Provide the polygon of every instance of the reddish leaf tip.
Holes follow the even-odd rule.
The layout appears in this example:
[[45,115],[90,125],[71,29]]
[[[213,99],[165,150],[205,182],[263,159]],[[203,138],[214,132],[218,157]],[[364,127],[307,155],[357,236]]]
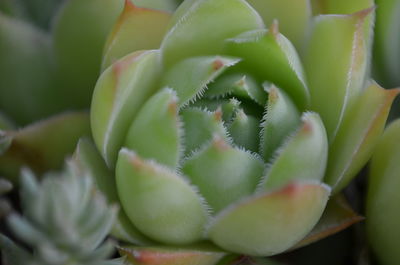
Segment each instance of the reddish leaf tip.
[[125,0],[124,11],[127,10],[125,11],[133,10],[137,8],[131,0]]
[[215,120],[219,122],[223,120],[222,119],[223,113],[221,107],[219,107],[215,110],[214,115]]
[[213,70],[217,71],[217,70],[221,69],[224,65],[224,63],[221,59],[217,59],[213,62],[212,66]]
[[271,86],[268,90],[267,92],[269,93],[269,101],[270,103],[274,103],[277,102],[277,101],[279,97],[277,88],[275,86]]
[[229,149],[229,145],[227,144],[223,138],[218,135],[215,135],[213,138],[213,144],[215,148],[219,151],[224,151],[228,149]]
[[172,100],[168,105],[168,111],[171,115],[176,116],[178,112],[178,104],[177,100]]
[[269,29],[269,33],[270,31],[274,37],[277,37],[279,34],[279,23],[277,19],[274,19]]
[[349,15],[352,16],[356,17],[360,20],[364,20],[367,16],[375,11],[376,7],[376,5],[373,5],[372,7],[361,10],[351,14]]

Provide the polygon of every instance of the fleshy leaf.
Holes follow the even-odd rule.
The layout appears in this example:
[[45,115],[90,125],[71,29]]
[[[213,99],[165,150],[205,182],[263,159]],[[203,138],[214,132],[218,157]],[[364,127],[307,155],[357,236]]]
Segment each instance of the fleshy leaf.
[[233,140],[236,145],[245,149],[253,152],[257,152],[259,147],[260,121],[256,118],[251,115],[247,115],[241,108],[236,113],[235,117],[229,125],[228,130],[229,134]]
[[78,144],[74,153],[74,158],[77,164],[90,174],[94,178],[97,188],[104,194],[107,199],[109,203],[114,203],[118,202],[118,198],[115,181],[113,174],[111,170],[107,168],[105,162],[101,156],[98,152],[96,148],[90,140],[86,138],[83,138],[79,140]]
[[267,80],[275,84],[281,88],[292,97],[293,100],[300,109],[305,109],[309,103],[309,93],[306,85],[302,67],[300,60],[296,51],[290,42],[286,37],[279,33],[276,20],[271,26],[269,30],[259,30],[246,32],[232,39],[227,42],[226,51],[229,55],[236,56],[244,60],[238,65],[251,73],[262,82]]
[[17,131],[5,131],[5,137],[10,137],[11,141],[10,145],[6,152],[0,158],[0,174],[15,181],[20,172],[21,168],[26,165],[38,173],[43,173],[46,171],[59,169],[63,164],[65,156],[72,153],[80,137],[90,135],[89,117],[87,113],[67,113],[36,123]]
[[226,255],[226,253],[219,251],[215,250],[183,248],[174,248],[168,247],[159,248],[153,247],[149,248],[131,247],[122,247],[118,249],[121,254],[126,256],[128,261],[136,265],[215,265],[220,259]]
[[183,123],[185,134],[184,132],[185,140],[184,139],[185,147],[185,156],[189,155],[192,152],[208,142],[212,139],[213,135],[217,135],[223,138],[227,137],[227,133],[222,121],[222,113],[219,109],[214,112],[211,112],[197,108],[186,108],[181,111],[181,115]]
[[400,85],[400,75],[398,74],[400,71],[400,37],[399,39],[400,25],[400,2],[396,0],[376,0],[377,7],[376,18],[376,22],[374,30],[375,34],[374,47],[374,67],[375,73],[379,75],[380,81],[384,82],[386,87],[394,87]]
[[231,74],[229,75],[224,75],[219,78],[213,83],[211,83],[204,96],[210,98],[220,98],[224,96],[231,96],[241,97],[252,100],[262,106],[264,106],[266,102],[267,98],[267,93],[258,85],[256,80],[249,75],[237,74]]
[[180,177],[169,169],[151,161],[143,160],[134,153],[126,149],[122,149],[117,162],[116,175],[117,187],[122,206],[130,219],[145,235],[160,242],[170,244],[185,244],[197,241],[202,238],[204,226],[207,220],[207,211],[201,198],[191,186]]
[[320,180],[323,178],[327,161],[328,149],[328,145],[327,138],[324,126],[318,114],[314,113],[305,113],[302,117],[302,123],[300,127],[282,146],[276,153],[276,157],[268,170],[265,178],[260,186],[260,190],[270,190],[284,187],[289,183],[296,180]]
[[344,0],[311,0],[314,14],[349,14],[353,13],[372,7],[374,4],[374,0],[354,0],[350,1]]
[[256,256],[268,256],[280,253],[288,249],[294,245],[310,232],[321,216],[325,208],[329,195],[330,189],[327,185],[315,183],[292,183],[280,190],[274,192],[251,197],[221,212],[211,224],[208,233],[213,242],[219,246],[230,251]]
[[103,50],[107,37],[123,8],[124,4],[124,0],[84,0],[70,0],[65,3],[59,11],[55,18],[53,28],[53,40],[55,56],[58,64],[59,76],[59,90],[62,89],[63,93],[62,97],[73,97],[73,107],[80,108],[89,106],[92,93],[100,72]]
[[274,152],[282,145],[284,141],[298,126],[300,122],[300,114],[291,100],[284,92],[272,85],[269,89],[269,95],[267,108],[261,126],[262,127],[260,143],[260,153],[266,162],[270,161]]
[[180,121],[178,115],[178,99],[175,91],[168,89],[163,89],[148,100],[138,113],[128,132],[124,146],[134,151],[141,157],[145,159],[154,159],[157,163],[165,165],[173,169],[177,167],[181,155],[182,145],[181,140],[182,134],[180,130]]
[[250,153],[240,149],[232,147],[220,137],[215,137],[211,143],[196,153],[185,161],[182,167],[182,171],[199,190],[213,210],[214,212],[218,212],[228,205],[236,201],[253,193],[264,171],[264,165],[262,161]]
[[330,199],[324,212],[321,218],[313,229],[306,237],[296,244],[293,248],[299,248],[310,244],[345,229],[353,224],[357,223],[363,220],[364,218],[353,211],[346,201],[344,196],[338,195]]
[[367,230],[372,248],[380,262],[385,265],[396,264],[400,262],[400,253],[398,250],[398,241],[400,237],[400,230],[397,229],[400,222],[400,209],[399,205],[400,197],[399,189],[400,185],[400,176],[399,178],[400,166],[399,160],[400,154],[400,121],[396,120],[387,128],[376,149],[370,167],[370,180],[367,197],[367,213],[366,211]]
[[124,142],[129,128],[137,113],[143,104],[155,91],[155,84],[159,71],[158,65],[159,55],[158,51],[140,51],[128,55],[117,62],[103,73],[97,83],[92,100],[91,115],[91,123],[94,140],[98,148],[109,166],[113,167],[118,154],[119,149]]
[[266,25],[270,25],[274,19],[278,19],[283,34],[288,37],[299,50],[303,48],[311,18],[311,9],[310,0],[247,0],[259,13],[263,19]]
[[[90,174],[90,175],[94,180],[98,189],[106,196],[108,203],[113,204],[119,203],[119,200],[116,187],[114,174],[108,167],[93,143],[89,140],[84,138],[80,140],[74,154],[74,158],[77,164]],[[112,236],[126,242],[138,245],[147,245],[152,242],[147,238],[130,222],[123,209],[119,209],[118,214],[111,231]]]
[[54,68],[54,63],[51,57],[51,43],[49,37],[45,33],[22,21],[8,17],[0,13],[0,109],[9,115],[18,123],[23,125],[47,116],[61,110],[65,103],[65,98],[58,97],[59,92],[53,87],[55,75]]
[[[139,50],[158,49],[163,38],[166,32],[166,28],[171,16],[170,14],[162,11],[144,8],[140,8],[134,5],[130,0],[125,0],[125,7],[108,38],[108,39],[105,45],[102,66],[103,70],[106,68],[117,60],[130,53]],[[157,1],[161,3],[169,1]]]
[[[319,113],[325,125],[330,143],[333,140],[342,121],[345,112],[359,95],[363,87],[365,81],[368,64],[368,49],[365,24],[374,9],[368,9],[349,15],[322,15],[315,18],[304,62],[306,73],[311,95],[311,109]],[[371,25],[368,30],[372,30]]]
[[163,87],[170,87],[177,91],[180,106],[186,105],[190,102],[194,102],[197,98],[203,94],[208,84],[221,74],[228,68],[236,64],[240,60],[236,58],[213,56],[207,57],[194,57],[183,60],[171,67],[166,73],[162,79],[161,83]]
[[393,90],[385,90],[373,82],[349,109],[346,113],[341,126],[335,139],[331,144],[329,151],[329,156],[325,181],[334,188],[334,193],[338,192],[348,184],[369,159],[376,144],[384,128],[391,105],[395,97],[400,91],[399,89]]
[[162,43],[161,49],[164,64],[169,65],[188,57],[209,55],[220,54],[224,45],[224,41],[237,35],[242,32],[262,28],[263,24],[262,20],[256,12],[244,0],[201,0],[197,1],[190,1],[185,5],[181,5],[186,12],[180,17],[179,7],[176,14],[172,19],[173,24]]

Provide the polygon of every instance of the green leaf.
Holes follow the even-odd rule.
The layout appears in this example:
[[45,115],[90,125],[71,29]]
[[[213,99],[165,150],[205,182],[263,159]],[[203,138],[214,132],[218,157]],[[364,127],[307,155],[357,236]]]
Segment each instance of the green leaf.
[[251,73],[261,81],[269,81],[277,85],[290,95],[298,107],[303,110],[309,105],[309,93],[306,85],[302,66],[296,51],[288,39],[278,32],[278,25],[275,20],[269,30],[259,30],[246,32],[228,41],[225,50],[230,55],[244,59],[238,66]]
[[400,237],[400,230],[397,229],[400,222],[400,209],[399,205],[400,197],[398,190],[400,186],[400,177],[399,179],[400,165],[399,161],[400,153],[400,121],[396,120],[387,128],[376,149],[371,163],[369,181],[370,179],[367,198],[367,230],[372,248],[381,264],[385,265],[396,264],[400,262],[400,253],[398,250],[398,240]]
[[261,126],[260,153],[266,162],[270,161],[274,153],[283,143],[286,138],[297,128],[300,122],[300,114],[291,100],[286,94],[275,86],[271,86],[269,89],[269,95],[268,102]]
[[[74,154],[74,161],[95,180],[96,186],[106,197],[110,204],[119,204],[119,200],[117,192],[114,173],[108,168],[100,154],[97,150],[94,144],[89,140],[85,138],[79,140],[79,142]],[[151,243],[151,240],[147,238],[131,223],[123,209],[119,209],[118,214],[110,234],[122,241],[138,245],[146,245]]]
[[[108,38],[104,48],[104,54],[102,64],[102,69],[105,69],[117,60],[130,53],[139,50],[158,49],[166,32],[166,28],[171,16],[169,13],[152,9],[140,8],[134,5],[130,0],[126,0],[124,9],[116,23]],[[156,1],[160,3],[166,3],[169,1]]]
[[49,37],[45,33],[23,21],[11,18],[0,13],[0,109],[6,113],[19,124],[23,125],[33,121],[47,116],[61,110],[65,103],[65,99],[58,97],[58,93],[54,88],[55,68],[54,63],[51,57],[51,43]]
[[399,94],[400,90],[385,90],[375,83],[369,86],[357,100],[348,110],[344,116],[342,126],[340,127],[336,137],[330,146],[328,164],[325,179],[326,182],[334,188],[334,194],[338,192],[348,184],[351,180],[366,163],[371,156],[374,148],[383,130],[394,98]]
[[274,19],[278,20],[283,34],[288,37],[300,52],[302,50],[308,30],[311,18],[311,9],[310,0],[247,0],[256,10],[262,17],[266,25],[270,25]]
[[160,242],[170,244],[186,244],[198,241],[203,237],[203,232],[204,226],[208,218],[206,209],[201,198],[196,192],[184,179],[173,172],[169,169],[163,167],[155,162],[143,160],[134,153],[126,149],[122,149],[117,162],[116,175],[117,187],[122,206],[130,219],[145,235]]
[[[186,5],[182,5],[172,19],[172,23],[170,29],[161,45],[163,63],[166,65],[171,65],[185,58],[199,56],[220,54],[224,45],[224,41],[246,31],[262,28],[263,26],[262,20],[256,12],[243,0],[200,0],[198,1],[189,1]],[[184,12],[180,11],[181,8]]]
[[143,248],[139,247],[123,247],[119,249],[120,254],[127,256],[127,260],[132,264],[139,265],[215,265],[226,253],[220,251],[215,249],[192,248],[182,248],[164,247],[160,248],[154,247]]
[[222,138],[227,138],[227,132],[223,124],[222,117],[222,113],[220,109],[212,112],[198,108],[186,108],[181,111],[180,115],[183,121],[185,150],[185,157],[205,144],[211,141],[213,136],[217,135]]
[[44,171],[59,169],[63,164],[65,157],[73,152],[76,145],[80,137],[90,135],[89,118],[87,113],[81,113],[78,112],[62,114],[54,117],[34,124],[17,131],[9,131],[5,132],[5,137],[11,140],[10,146],[0,158],[0,174],[16,182],[22,166],[27,166],[40,174],[46,172]]
[[169,167],[173,169],[177,167],[179,160],[182,155],[182,134],[180,126],[180,120],[178,116],[178,99],[175,91],[167,88],[159,92],[149,99],[141,109],[130,127],[127,134],[124,146],[132,150],[144,159],[153,159],[158,163]]
[[399,36],[400,28],[400,16],[398,15],[400,12],[400,2],[396,0],[376,0],[377,7],[375,28],[374,29],[375,34],[374,45],[374,65],[373,65],[375,72],[379,77],[381,82],[384,82],[385,87],[397,87],[400,83],[400,75],[398,74],[400,71],[400,40]]
[[257,256],[268,256],[280,253],[290,248],[310,232],[321,216],[327,202],[331,188],[325,185],[313,182],[311,183],[292,183],[280,190],[248,198],[233,206],[221,212],[213,221],[209,227],[208,234],[212,241],[222,248],[234,252]]
[[217,136],[210,143],[184,161],[182,168],[182,172],[189,178],[191,182],[198,187],[200,192],[208,202],[214,212],[218,212],[230,204],[244,197],[251,195],[254,191],[264,171],[264,164],[262,160],[247,151],[232,147],[221,138]]
[[226,74],[216,79],[215,83],[211,83],[209,87],[206,91],[204,96],[212,99],[216,98],[217,99],[226,96],[231,96],[242,97],[246,99],[252,100],[262,106],[264,106],[266,102],[267,98],[267,93],[258,85],[256,80],[252,76],[248,75],[244,75],[241,73],[236,73],[234,74]]
[[69,98],[73,100],[70,105],[76,108],[84,108],[89,106],[93,90],[100,73],[103,50],[107,37],[123,8],[124,0],[115,0],[111,1],[105,0],[70,0],[65,3],[59,11],[54,21],[53,30],[53,42],[54,52],[58,65],[58,90],[62,92],[61,98]]
[[324,176],[325,169],[327,161],[328,149],[328,145],[327,138],[324,126],[318,114],[314,113],[304,113],[301,119],[302,123],[298,130],[288,139],[276,153],[276,158],[272,161],[265,177],[260,186],[260,190],[271,190],[284,187],[290,182],[298,180],[316,180],[320,181]]
[[374,0],[355,0],[351,1],[343,0],[311,0],[314,11],[317,14],[349,14],[357,12],[374,6]]
[[229,134],[233,140],[236,145],[245,149],[253,152],[257,152],[259,148],[260,123],[259,119],[247,114],[240,108],[236,113],[236,114],[232,121],[229,125],[228,130]]
[[97,146],[109,167],[113,167],[120,148],[124,142],[129,128],[137,113],[143,104],[156,90],[156,78],[159,73],[159,64],[158,66],[159,55],[158,51],[139,51],[126,56],[117,62],[111,67],[104,71],[97,83],[93,96],[91,110],[91,123],[94,140]]
[[325,210],[321,218],[311,232],[303,239],[295,245],[292,249],[299,248],[310,244],[343,230],[350,226],[363,220],[364,218],[356,213],[354,211],[342,195],[337,195],[329,200]]
[[208,56],[206,57],[194,57],[183,60],[171,67],[164,75],[161,82],[161,86],[166,87],[170,87],[176,91],[179,99],[179,107],[183,106],[195,101],[202,95],[207,87],[207,85],[224,72],[228,68],[236,64],[240,59],[227,57],[213,56]]
[[[315,18],[304,62],[306,72],[311,95],[311,109],[319,113],[326,127],[329,141],[332,142],[343,119],[344,113],[359,95],[363,87],[365,81],[368,64],[368,41],[365,24],[368,18],[371,16],[373,9],[368,9],[349,15],[322,15]],[[368,31],[372,29],[370,24]]]

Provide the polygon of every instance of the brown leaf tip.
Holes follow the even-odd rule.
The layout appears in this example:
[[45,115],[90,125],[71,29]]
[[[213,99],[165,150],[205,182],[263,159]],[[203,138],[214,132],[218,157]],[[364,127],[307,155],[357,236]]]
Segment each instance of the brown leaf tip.
[[360,20],[364,20],[367,16],[375,11],[376,7],[374,4],[372,7],[361,10],[356,12],[352,14],[349,15],[352,16],[353,16],[359,19]]
[[269,102],[272,103],[276,103],[279,98],[279,96],[277,88],[275,86],[271,86],[268,90],[269,96]]
[[269,28],[269,32],[271,32],[274,37],[277,37],[279,34],[279,23],[277,19],[274,19],[270,27]]
[[172,100],[168,105],[168,107],[167,108],[169,113],[174,116],[178,113],[178,105],[176,100]]
[[214,71],[216,71],[220,69],[224,66],[224,62],[220,59],[217,59],[213,62],[212,67]]
[[222,121],[223,112],[222,111],[222,110],[220,106],[215,110],[214,115],[214,119],[219,122]]
[[214,135],[213,140],[213,146],[219,151],[224,151],[228,149],[229,149],[229,145],[227,144],[223,138],[218,135]]
[[131,11],[137,8],[133,3],[131,0],[125,0],[124,11],[126,10],[127,11]]
[[144,167],[145,165],[143,160],[138,157],[135,153],[131,152],[130,153],[130,161],[133,166],[138,169],[140,169]]
[[306,134],[311,133],[313,129],[313,125],[309,120],[305,120],[301,128],[301,132],[306,133]]

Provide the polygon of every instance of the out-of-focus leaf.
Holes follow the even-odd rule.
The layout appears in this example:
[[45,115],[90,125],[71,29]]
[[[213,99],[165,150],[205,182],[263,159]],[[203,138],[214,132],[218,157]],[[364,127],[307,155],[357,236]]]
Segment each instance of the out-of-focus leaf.
[[0,156],[0,174],[14,181],[19,174],[21,167],[27,166],[39,173],[54,169],[59,169],[63,164],[65,157],[73,152],[79,138],[86,135],[90,135],[89,117],[87,113],[68,113],[53,117],[53,118],[36,123],[17,131],[3,131],[3,135],[0,140],[9,139],[9,146],[2,156]]
[[399,190],[400,184],[400,165],[399,161],[400,153],[400,120],[396,120],[387,128],[376,149],[372,160],[370,170],[369,185],[367,197],[367,209],[366,218],[369,241],[374,251],[382,265],[391,265],[400,263],[400,253],[398,250],[398,244],[400,236],[400,229],[398,229],[400,221],[400,194]]

